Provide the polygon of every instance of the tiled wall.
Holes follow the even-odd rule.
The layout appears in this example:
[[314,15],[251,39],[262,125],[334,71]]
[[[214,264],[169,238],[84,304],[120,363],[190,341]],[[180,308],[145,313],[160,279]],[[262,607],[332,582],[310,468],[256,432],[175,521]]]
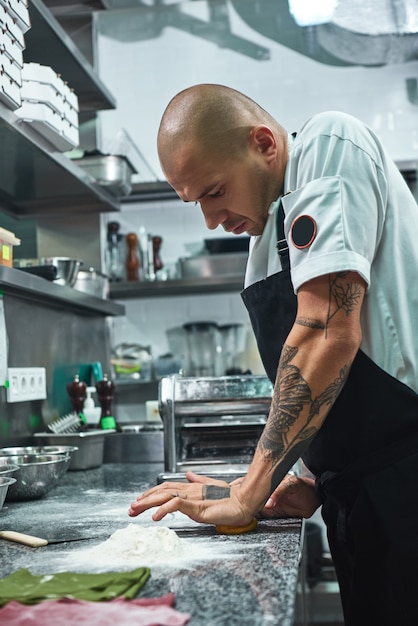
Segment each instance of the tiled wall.
[[[165,329],[179,326],[190,321],[214,321],[221,324],[233,321],[248,324],[248,316],[238,292],[228,294],[218,294],[122,300],[126,310],[126,316],[114,319],[114,343],[135,342],[152,346],[155,357],[168,351]],[[123,205],[122,213],[115,213],[104,216],[104,224],[113,220],[119,221],[123,234],[131,231],[138,233],[142,225],[148,232],[162,237],[161,257],[165,266],[171,273],[175,270],[178,258],[202,249],[205,238],[226,236],[224,232],[208,231],[204,224],[203,218],[198,207],[174,200],[162,202]]]
[[[255,374],[263,374],[264,371],[256,349],[246,310],[238,291],[233,293],[120,300],[126,309],[126,316],[112,318],[112,345],[116,346],[124,342],[150,346],[154,359],[168,352],[169,346],[167,339],[166,330],[180,326],[189,321],[212,321],[222,324],[230,322],[243,323],[245,327],[244,345],[245,351],[242,361],[243,370],[250,369]],[[132,231],[138,233],[141,226],[145,227],[148,233],[162,236],[161,258],[166,266],[173,270],[179,257],[187,255],[201,249],[205,238],[212,236],[225,236],[224,232],[208,231],[204,225],[203,218],[198,207],[174,200],[170,201],[123,205],[121,212],[103,216],[103,236],[108,222],[114,220],[119,221],[123,234]],[[158,399],[156,386],[145,385],[141,388],[120,388],[116,398],[118,419],[121,423],[136,422],[145,419],[145,401]]]

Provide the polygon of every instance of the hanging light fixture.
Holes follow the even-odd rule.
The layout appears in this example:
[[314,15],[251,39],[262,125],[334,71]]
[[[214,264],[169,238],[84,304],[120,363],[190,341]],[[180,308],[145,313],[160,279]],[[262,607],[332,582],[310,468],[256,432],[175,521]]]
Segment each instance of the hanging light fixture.
[[295,21],[300,26],[312,26],[330,22],[332,18],[339,0],[288,0],[289,6],[289,10]]

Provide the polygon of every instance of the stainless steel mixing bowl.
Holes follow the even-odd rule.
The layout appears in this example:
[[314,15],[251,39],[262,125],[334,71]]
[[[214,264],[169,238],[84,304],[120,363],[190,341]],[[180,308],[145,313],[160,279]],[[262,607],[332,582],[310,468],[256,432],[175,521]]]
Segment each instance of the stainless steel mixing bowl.
[[27,455],[63,454],[64,455],[71,454],[79,449],[75,446],[53,445],[43,445],[41,446],[19,446],[6,447],[0,448],[0,456]]
[[21,501],[37,499],[42,497],[55,487],[58,482],[66,472],[70,464],[71,458],[71,454],[21,454],[11,455],[6,455],[0,456],[0,467],[9,464],[17,465],[20,469],[16,474],[16,482],[10,485],[6,496],[6,500],[11,501]]
[[10,477],[14,474],[19,470],[19,466],[9,463],[11,464],[0,465],[0,476],[3,477]]
[[77,259],[65,257],[43,257],[40,261],[41,265],[54,265],[57,269],[57,278],[52,282],[73,287],[77,279],[78,272],[83,262]]
[[0,476],[0,510],[3,506],[3,504],[10,486],[16,483],[16,479],[12,477],[4,476]]

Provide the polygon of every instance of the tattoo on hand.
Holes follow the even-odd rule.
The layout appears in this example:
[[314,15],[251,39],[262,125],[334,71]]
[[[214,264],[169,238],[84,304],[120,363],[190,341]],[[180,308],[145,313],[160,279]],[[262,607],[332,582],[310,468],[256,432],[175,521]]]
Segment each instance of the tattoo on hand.
[[203,485],[202,496],[202,500],[218,500],[228,498],[230,497],[230,487],[225,487],[214,485]]

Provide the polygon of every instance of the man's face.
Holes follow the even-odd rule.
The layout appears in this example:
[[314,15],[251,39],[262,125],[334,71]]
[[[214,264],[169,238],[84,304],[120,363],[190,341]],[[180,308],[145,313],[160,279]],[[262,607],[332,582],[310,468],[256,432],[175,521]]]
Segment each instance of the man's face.
[[207,157],[197,148],[189,145],[181,148],[176,155],[175,163],[166,174],[167,179],[183,201],[199,203],[207,226],[211,231],[221,225],[226,232],[238,235],[245,232],[251,235],[261,235],[267,219],[269,206],[277,196],[277,180],[274,180],[272,169],[258,150],[249,148],[240,158],[224,157],[226,158]]

